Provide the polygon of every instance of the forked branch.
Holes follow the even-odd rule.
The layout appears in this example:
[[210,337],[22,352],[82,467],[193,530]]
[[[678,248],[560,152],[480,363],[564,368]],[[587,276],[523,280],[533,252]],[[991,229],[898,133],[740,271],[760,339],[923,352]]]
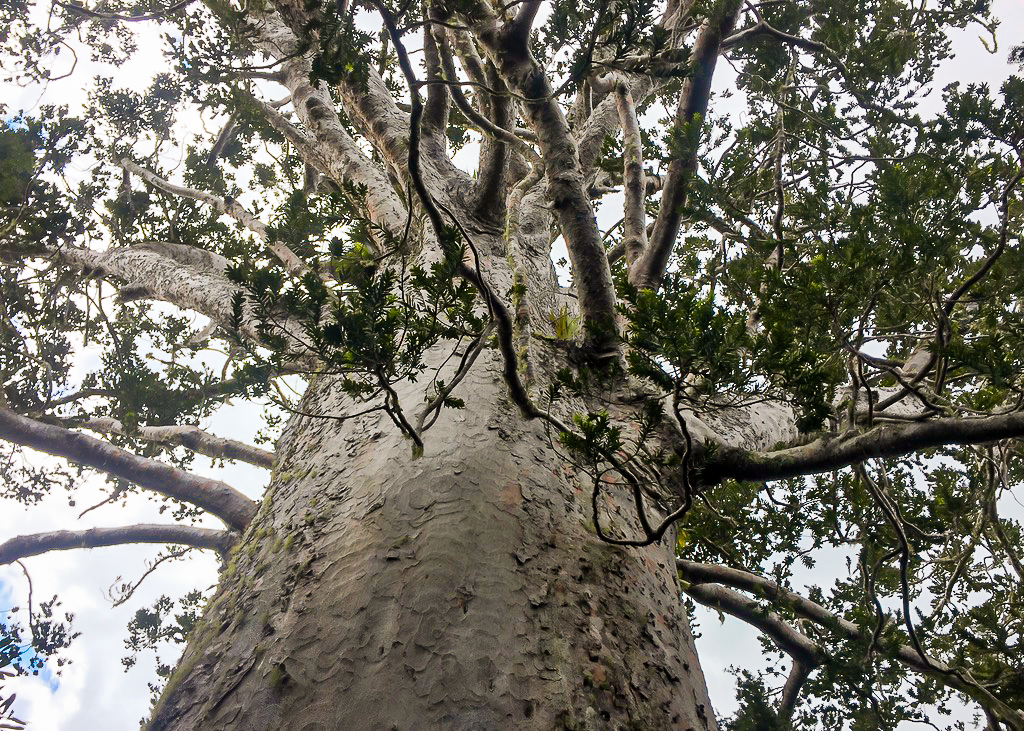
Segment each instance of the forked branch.
[[[677,559],[676,565],[682,579],[690,585],[684,588],[684,592],[698,601],[718,608],[753,624],[767,616],[752,599],[714,584],[719,584],[750,592],[785,607],[796,615],[849,640],[859,640],[863,638],[862,630],[858,625],[837,615],[819,604],[781,586],[770,579],[741,570]],[[1024,713],[1007,705],[962,670],[950,667],[939,659],[921,655],[916,648],[906,645],[899,645],[885,650],[891,659],[916,671],[937,679],[944,684],[970,696],[1012,728],[1019,730],[1024,729]],[[774,625],[765,623],[764,631],[776,641]]]

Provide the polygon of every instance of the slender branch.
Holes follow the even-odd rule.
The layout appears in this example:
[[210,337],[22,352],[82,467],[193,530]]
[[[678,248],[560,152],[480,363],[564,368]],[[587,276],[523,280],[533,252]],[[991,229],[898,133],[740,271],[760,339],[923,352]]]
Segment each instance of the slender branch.
[[192,425],[158,426],[141,426],[129,434],[120,421],[107,417],[89,418],[80,424],[71,423],[70,426],[81,426],[100,433],[111,433],[123,436],[131,436],[162,444],[183,446],[193,451],[215,459],[227,459],[238,460],[268,469],[272,469],[275,456],[273,452],[255,447],[236,440],[217,436]]
[[[380,156],[397,172],[406,169],[408,118],[398,107],[393,95],[374,65],[362,63],[358,72],[344,73],[338,81],[336,88],[347,116]],[[272,5],[278,12],[259,13],[250,8],[250,17],[259,18],[260,37],[257,42],[260,48],[271,57],[281,60],[301,56],[308,51],[310,42],[315,48],[321,39],[319,30],[324,23],[321,5],[303,0],[277,0]]]
[[229,196],[221,197],[202,191],[173,184],[127,159],[123,159],[119,162],[125,169],[139,176],[162,192],[199,201],[209,205],[219,212],[233,218],[258,236],[272,253],[281,261],[292,274],[300,276],[310,270],[286,245],[273,241],[268,235],[266,225],[243,207],[237,200]]
[[[532,162],[536,164],[540,161],[540,157],[534,149],[520,138],[517,134],[497,125],[475,110],[466,98],[458,84],[451,85],[452,97],[459,109],[474,126],[482,133],[494,139],[510,144]],[[441,41],[442,54],[440,58],[446,81],[457,81],[457,72],[446,40],[442,36]]]
[[8,409],[0,407],[0,438],[53,455],[67,458],[79,464],[95,468],[134,483],[145,489],[197,506],[211,513],[236,530],[243,531],[256,512],[257,504],[225,483],[186,472],[156,460],[144,458],[95,438],[21,416]]
[[53,551],[144,543],[176,544],[199,548],[215,550],[224,555],[237,538],[237,534],[230,531],[183,525],[138,524],[130,526],[106,528],[96,528],[74,531],[60,531],[19,536],[0,543],[0,565],[8,564],[21,559]]
[[[778,583],[753,573],[721,566],[697,563],[677,558],[676,565],[683,579],[692,585],[683,590],[696,598],[703,596],[704,584],[722,584],[754,593],[776,603],[783,603],[798,616],[851,640],[863,639],[863,632],[854,622],[844,619],[813,601],[782,587]],[[910,668],[935,678],[975,699],[986,708],[997,712],[1002,720],[1016,729],[1024,729],[1024,713],[1007,705],[963,671],[950,667],[936,658],[922,658],[915,648],[904,645],[885,650],[889,657]],[[746,607],[751,600],[736,593],[736,602]],[[717,596],[716,591],[707,596]],[[690,594],[696,588],[698,594]]]
[[863,433],[827,433],[806,445],[769,452],[755,452],[727,446],[719,447],[703,465],[702,480],[711,485],[725,479],[774,480],[821,472],[848,466],[872,457],[890,457],[949,444],[974,444],[1024,436],[1024,412],[1012,412],[1006,414],[977,418],[947,418],[909,424],[884,424]]
[[628,266],[632,266],[635,261],[641,257],[647,248],[645,204],[646,183],[644,175],[641,137],[634,100],[626,84],[619,81],[614,90],[619,117],[624,139],[623,152],[623,174],[625,195],[623,224],[624,228],[622,241]]
[[[132,584],[121,584],[118,588],[113,585],[107,590],[107,596],[111,601],[113,607],[121,606],[131,599],[135,592],[147,578],[155,573],[162,564],[181,558],[189,554],[193,547],[187,546],[167,553],[161,553],[154,561],[147,561],[147,568],[139,578]],[[219,551],[222,557],[226,555],[226,551]]]
[[426,68],[426,98],[421,126],[425,137],[443,153],[451,103],[451,90],[458,87],[443,83],[431,83],[442,81],[446,73],[442,68],[443,61],[439,46],[434,34],[434,25],[429,23],[423,26],[423,51]]
[[159,11],[142,15],[127,15],[97,11],[83,6],[58,1],[56,5],[72,13],[92,18],[125,22],[136,22],[160,19],[176,12],[190,5],[194,0],[180,0]]

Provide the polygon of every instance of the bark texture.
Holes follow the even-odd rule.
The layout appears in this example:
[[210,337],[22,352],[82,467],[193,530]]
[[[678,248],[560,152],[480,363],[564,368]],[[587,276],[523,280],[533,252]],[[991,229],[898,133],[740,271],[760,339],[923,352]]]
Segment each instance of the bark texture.
[[[280,445],[278,471],[262,508],[230,559],[223,584],[193,638],[152,720],[150,729],[545,729],[715,729],[715,723],[684,610],[670,545],[627,550],[601,543],[594,532],[584,483],[558,455],[539,420],[525,422],[504,396],[500,357],[489,350],[459,390],[476,409],[447,411],[427,435],[426,455],[417,459],[389,421],[375,414],[346,421],[303,417],[291,423]],[[305,403],[320,414],[341,413],[344,405],[327,377],[311,387]],[[605,519],[622,527],[628,513],[610,502]]]

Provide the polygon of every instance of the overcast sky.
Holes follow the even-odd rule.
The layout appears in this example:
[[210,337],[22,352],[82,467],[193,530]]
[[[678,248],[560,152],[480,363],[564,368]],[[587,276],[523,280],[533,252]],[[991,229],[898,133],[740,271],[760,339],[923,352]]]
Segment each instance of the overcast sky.
[[[4,695],[17,691],[16,715],[30,722],[32,731],[66,731],[70,729],[133,729],[148,711],[150,695],[146,685],[155,678],[153,656],[141,656],[135,668],[126,674],[121,666],[128,621],[138,608],[149,606],[162,594],[177,597],[195,588],[207,588],[216,583],[216,561],[211,555],[193,551],[194,560],[167,564],[145,582],[132,600],[114,609],[106,593],[111,585],[135,581],[161,549],[154,546],[130,546],[55,553],[26,560],[32,579],[36,604],[59,593],[63,610],[75,613],[74,628],[82,633],[68,654],[72,661],[58,679],[47,672],[36,678],[13,679],[5,683]],[[6,503],[0,511],[0,541],[21,534],[55,530],[166,521],[158,512],[159,504],[139,495],[131,496],[123,504],[100,508],[79,519],[79,512],[105,498],[101,477],[83,480],[76,488],[75,507],[69,507],[66,494],[53,495],[31,509]],[[73,77],[39,88],[2,87],[0,96],[10,113],[31,112],[44,103],[68,104],[73,112],[84,104],[91,77],[98,72],[115,78],[115,85],[141,91],[149,86],[151,76],[164,62],[157,24],[136,24],[132,29],[141,35],[137,57],[123,69],[95,68],[82,53]],[[719,713],[733,711],[734,678],[727,670],[731,665],[755,660],[762,655],[756,632],[742,623],[702,611],[698,648],[713,700]],[[994,7],[1002,22],[998,54],[986,54],[973,29],[955,37],[957,61],[941,71],[938,88],[951,81],[986,81],[996,88],[1009,71],[1005,63],[1008,48],[1024,42],[1024,0],[999,0]],[[251,442],[260,421],[261,407],[238,401],[201,426],[215,433]],[[213,470],[208,459],[197,457],[194,470],[223,480],[257,499],[265,484],[267,472],[240,464]],[[20,620],[25,624],[26,580],[18,566],[0,567],[0,611],[21,606]],[[718,85],[729,84],[729,66],[722,64],[718,72]],[[841,557],[830,566],[821,566],[822,572],[845,572]],[[78,367],[85,373],[96,363],[86,356]],[[180,648],[163,653],[164,662],[173,662]],[[68,60],[62,57],[54,66],[59,71]],[[37,454],[33,460],[50,459]]]

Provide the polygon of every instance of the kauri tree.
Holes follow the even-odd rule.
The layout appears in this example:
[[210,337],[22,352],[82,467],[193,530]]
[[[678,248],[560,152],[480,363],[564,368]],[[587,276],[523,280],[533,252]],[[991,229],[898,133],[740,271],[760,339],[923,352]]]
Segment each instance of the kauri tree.
[[[1020,437],[1024,436],[1024,259],[1020,250],[1024,84],[933,86],[953,28],[995,29],[986,0],[666,0],[212,0],[5,1],[0,8],[4,71],[27,84],[46,80],[74,48],[110,65],[132,64],[139,21],[164,28],[166,63],[143,94],[95,78],[87,115],[53,107],[3,117],[0,180],[0,418],[6,498],[30,504],[89,470],[108,474],[112,501],[138,490],[168,499],[167,523],[13,536],[0,546],[2,563],[49,551],[144,541],[221,552],[224,564],[216,591],[158,605],[136,640],[182,634],[185,652],[153,708],[149,729],[538,729],[893,728],[905,719],[938,725],[951,698],[975,704],[989,729],[1024,729],[1024,546],[1019,522],[999,514],[1021,478]],[[744,678],[738,717],[716,720],[695,651],[688,608],[695,601],[755,625],[787,672]],[[229,399],[266,399],[283,417],[270,450],[205,432],[198,425]],[[187,469],[196,454],[254,463],[270,471],[262,502]],[[824,552],[849,559],[808,588],[793,576]],[[55,611],[42,633],[43,656],[73,636]],[[104,353],[84,378],[70,378],[86,346]],[[67,461],[21,461],[27,448]],[[204,514],[221,520],[220,530],[196,525]]]

